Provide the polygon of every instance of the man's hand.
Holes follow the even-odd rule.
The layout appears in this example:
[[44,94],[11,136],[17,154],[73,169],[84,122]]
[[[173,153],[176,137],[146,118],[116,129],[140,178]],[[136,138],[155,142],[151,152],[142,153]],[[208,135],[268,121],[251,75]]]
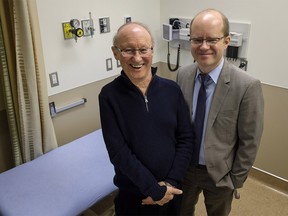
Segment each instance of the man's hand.
[[142,205],[155,205],[156,203],[149,195],[148,197],[142,200]]
[[142,204],[145,205],[150,205],[157,204],[161,206],[162,206],[167,203],[174,198],[174,195],[179,195],[183,193],[182,190],[175,188],[171,186],[169,186],[163,182],[159,182],[160,187],[161,186],[166,185],[167,189],[165,194],[163,198],[162,199],[158,201],[154,201],[150,196],[142,200]]
[[240,189],[238,188],[239,189],[234,189],[234,195],[235,199],[240,199]]

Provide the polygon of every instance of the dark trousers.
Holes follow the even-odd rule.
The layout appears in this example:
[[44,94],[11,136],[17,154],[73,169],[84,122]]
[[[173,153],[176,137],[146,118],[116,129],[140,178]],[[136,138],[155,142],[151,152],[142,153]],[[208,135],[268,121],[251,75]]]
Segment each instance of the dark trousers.
[[202,191],[205,198],[205,203],[207,214],[209,216],[226,216],[230,214],[233,197],[233,190],[228,188],[224,188],[217,187],[213,181],[210,177],[205,167],[200,167],[190,166],[187,173],[183,183],[183,197],[181,211],[181,216],[195,216],[195,206],[198,201],[199,195]]
[[166,216],[174,216],[179,215],[181,203],[181,197],[177,195],[174,196],[174,199],[162,206],[157,205],[142,205],[142,201],[145,197],[141,196],[143,195],[136,194],[119,189],[119,191],[115,198],[114,202],[115,208],[115,212],[116,216],[127,216],[125,215],[134,216],[142,216],[146,215],[147,216],[159,215]]

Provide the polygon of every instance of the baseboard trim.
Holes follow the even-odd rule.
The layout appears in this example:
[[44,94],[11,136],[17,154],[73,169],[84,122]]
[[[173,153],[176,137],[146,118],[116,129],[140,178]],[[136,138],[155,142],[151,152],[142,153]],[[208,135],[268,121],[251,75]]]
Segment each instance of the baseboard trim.
[[261,182],[262,182],[269,187],[286,194],[288,195],[288,182],[287,180],[265,171],[255,167],[252,167],[252,168],[249,174],[249,177],[253,178]]

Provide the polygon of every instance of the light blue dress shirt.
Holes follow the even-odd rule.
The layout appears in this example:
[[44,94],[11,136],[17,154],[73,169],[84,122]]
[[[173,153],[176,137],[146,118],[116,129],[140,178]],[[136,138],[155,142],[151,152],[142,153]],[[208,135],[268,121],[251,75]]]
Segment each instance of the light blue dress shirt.
[[[201,142],[200,152],[199,159],[199,164],[204,165],[205,165],[204,148],[204,139],[206,132],[207,121],[210,108],[217,82],[222,68],[224,63],[224,58],[222,58],[222,60],[220,64],[213,70],[209,73],[209,77],[206,84],[206,97],[207,95],[206,102],[206,107],[204,120],[203,131]],[[201,80],[199,74],[201,73],[199,68],[198,67],[197,72],[195,79],[194,91],[193,96],[193,114],[192,118],[194,123],[197,104],[198,94],[201,84]]]

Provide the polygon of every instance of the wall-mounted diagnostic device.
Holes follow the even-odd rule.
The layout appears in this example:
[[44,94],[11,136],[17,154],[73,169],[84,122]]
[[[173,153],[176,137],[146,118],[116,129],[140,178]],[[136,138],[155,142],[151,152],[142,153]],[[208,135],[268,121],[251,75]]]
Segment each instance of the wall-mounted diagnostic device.
[[243,34],[241,33],[235,32],[231,32],[229,33],[230,37],[230,42],[228,48],[227,46],[226,57],[229,59],[231,59],[235,61],[238,59],[238,49],[242,44]]
[[[191,51],[190,36],[190,24],[192,19],[188,18],[172,17],[174,18],[169,18],[169,23],[162,24],[162,38],[168,42],[167,64],[170,71],[175,71],[179,68],[179,62],[180,48]],[[244,22],[230,21],[229,19],[230,34],[229,32],[230,38],[230,43],[226,51],[226,58],[233,61],[240,60],[240,68],[247,70],[247,56],[248,44],[250,32],[251,24],[248,22]],[[169,47],[177,48],[177,60],[176,67],[173,69],[170,64],[170,54]]]
[[163,24],[162,28],[163,26],[162,32],[163,30],[162,38],[167,41],[169,41],[173,40],[172,35],[172,25],[168,24]]
[[230,38],[230,42],[228,48],[227,46],[226,55],[227,60],[231,60],[237,64],[239,63],[239,67],[247,71],[247,66],[248,62],[247,58],[249,57],[247,56],[248,50],[248,45],[250,33],[251,23],[247,22],[243,22],[233,21],[229,20],[230,34],[229,32]]
[[[170,71],[175,71],[179,68],[180,52],[181,46],[185,48],[186,47],[190,47],[190,41],[189,43],[190,35],[190,27],[189,29],[190,23],[190,19],[170,18],[169,20],[169,24],[163,24],[162,27],[162,33],[163,31],[162,37],[164,40],[168,42],[168,43],[167,64]],[[177,47],[177,59],[176,66],[172,69],[170,62],[170,43],[172,47]]]
[[163,24],[162,26],[162,30],[163,34],[162,35],[164,40],[169,41],[178,41],[176,42],[185,41],[189,41],[190,37],[190,27],[189,29],[190,24],[190,20],[188,19],[170,18],[169,20],[169,24]]

